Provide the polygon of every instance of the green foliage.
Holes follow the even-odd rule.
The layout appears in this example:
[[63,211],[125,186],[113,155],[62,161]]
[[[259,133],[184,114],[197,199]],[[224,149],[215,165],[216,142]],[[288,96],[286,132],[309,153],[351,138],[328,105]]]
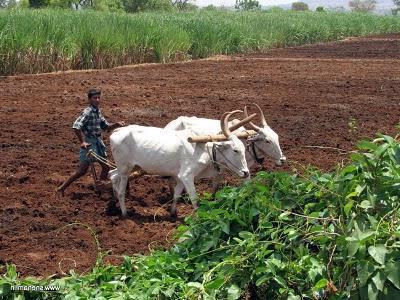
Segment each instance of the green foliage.
[[308,11],[309,9],[308,4],[307,4],[303,2],[293,2],[292,5],[292,10],[295,11]]
[[281,7],[277,6],[274,6],[266,10],[266,12],[273,13],[280,13],[284,11],[285,10]]
[[147,0],[122,0],[123,2],[124,10],[129,13],[135,13],[139,11],[147,2]]
[[196,11],[198,8],[195,4],[190,2],[190,0],[172,0],[172,3],[175,8],[179,11],[183,11],[187,12],[192,11]]
[[[98,11],[113,12],[122,12],[123,10],[123,5],[122,0],[96,0],[94,4],[93,9]],[[157,0],[153,0],[155,1]]]
[[199,8],[198,6],[192,3],[186,3],[185,5],[181,5],[179,8],[179,11],[190,12],[194,12],[198,10]]
[[21,9],[25,9],[29,8],[29,0],[20,0],[18,3],[17,7]]
[[319,12],[324,12],[325,11],[324,8],[325,7],[319,6],[317,8],[316,6],[316,11]]
[[[400,19],[395,17],[358,14],[321,13],[311,12],[274,11],[266,13],[262,11],[241,12],[201,10],[182,14],[178,12],[164,12],[131,14],[95,12],[91,9],[118,11],[122,9],[120,0],[86,0],[85,9],[80,11],[58,10],[0,10],[0,75],[49,72],[60,70],[92,68],[107,68],[125,64],[148,62],[169,62],[178,60],[202,58],[219,54],[243,53],[249,51],[263,51],[273,47],[290,46],[342,39],[348,36],[353,36],[400,31]],[[125,0],[124,5],[133,5],[130,10],[171,10],[168,0]],[[51,0],[50,5],[61,7],[79,3],[75,0],[69,4],[68,0]],[[21,0],[19,4],[27,5],[27,0]],[[93,2],[93,7],[88,4]]]
[[132,13],[147,11],[173,11],[173,6],[171,1],[169,0],[122,0],[125,11]]
[[170,0],[148,0],[146,4],[146,5],[143,6],[143,11],[173,11],[174,9],[174,8]]
[[9,9],[14,8],[18,5],[17,4],[16,0],[0,0],[0,9],[4,9],[5,8]]
[[[352,163],[331,173],[323,173],[309,168],[304,174],[270,173],[261,172],[251,181],[238,188],[226,188],[218,192],[215,201],[202,201],[196,214],[186,218],[185,224],[177,228],[178,243],[168,251],[154,251],[148,256],[124,257],[124,263],[117,267],[103,264],[101,255],[91,273],[81,276],[71,273],[69,277],[39,281],[32,279],[20,280],[14,267],[8,265],[6,274],[0,278],[0,297],[16,296],[10,292],[10,285],[52,284],[62,286],[61,293],[65,299],[129,299],[166,299],[240,299],[246,291],[249,298],[281,299],[398,299],[400,295],[400,146],[397,138],[381,135],[375,141],[359,141],[358,152],[352,155]],[[56,293],[19,292],[24,295],[36,299],[53,299],[61,296]]]
[[47,7],[49,4],[49,0],[29,0],[29,7],[32,8],[40,8]]
[[257,0],[236,0],[235,7],[235,9],[240,10],[246,11],[253,10],[260,10],[261,8],[261,6]]
[[220,8],[211,4],[209,5],[208,5],[202,8],[202,10],[207,11],[218,11]]

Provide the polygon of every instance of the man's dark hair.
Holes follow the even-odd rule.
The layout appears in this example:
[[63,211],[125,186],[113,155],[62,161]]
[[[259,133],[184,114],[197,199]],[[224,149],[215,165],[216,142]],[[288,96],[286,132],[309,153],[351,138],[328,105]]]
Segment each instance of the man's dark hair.
[[96,95],[101,95],[101,90],[97,89],[90,89],[88,92],[88,98],[90,98]]

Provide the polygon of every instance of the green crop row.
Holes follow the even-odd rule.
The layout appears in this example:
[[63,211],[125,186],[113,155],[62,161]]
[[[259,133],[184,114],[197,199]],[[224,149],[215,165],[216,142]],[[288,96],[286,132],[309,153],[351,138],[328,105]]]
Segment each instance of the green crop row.
[[50,10],[2,10],[0,14],[0,75],[7,75],[25,73],[37,73],[73,69],[106,68],[127,64],[150,62],[166,62],[207,57],[211,55],[239,53],[254,51],[262,51],[269,48],[336,40],[347,37],[400,31],[400,18],[395,17],[348,13],[282,12],[212,12],[202,11],[187,13],[155,13],[123,14],[86,11]]

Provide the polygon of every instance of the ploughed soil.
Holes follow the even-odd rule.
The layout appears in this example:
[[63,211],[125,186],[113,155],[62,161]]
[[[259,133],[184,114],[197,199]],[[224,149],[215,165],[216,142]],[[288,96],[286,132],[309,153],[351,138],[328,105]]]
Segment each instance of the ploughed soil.
[[[121,219],[119,209],[112,206],[112,193],[104,192],[99,198],[94,191],[92,179],[89,174],[67,189],[65,197],[57,197],[53,191],[77,168],[79,145],[71,129],[72,123],[86,105],[86,91],[92,87],[102,87],[102,111],[109,121],[124,121],[130,124],[161,126],[182,115],[218,118],[224,111],[244,108],[245,103],[256,102],[261,106],[271,127],[279,134],[281,147],[291,164],[276,168],[270,160],[256,169],[294,171],[310,164],[328,171],[347,161],[350,157],[338,148],[347,151],[354,149],[356,141],[362,138],[372,139],[377,132],[394,135],[400,119],[400,34],[366,38],[352,38],[341,42],[272,50],[266,53],[215,58],[182,63],[129,66],[106,70],[65,72],[61,73],[7,77],[0,78],[0,117],[2,126],[0,136],[0,265],[15,263],[21,275],[46,276],[74,270],[79,273],[89,272],[96,260],[97,247],[89,227],[97,236],[102,250],[111,254],[106,259],[114,263],[121,261],[120,255],[131,255],[169,246],[173,243],[173,230],[192,211],[190,203],[183,201],[179,204],[179,219],[175,221],[169,218],[170,196],[167,181],[156,177],[145,177],[131,181],[130,194],[127,198],[128,219]],[[210,191],[210,183],[200,183],[198,192]],[[237,178],[228,177],[227,184],[238,184]],[[108,145],[109,133],[105,133],[104,140]]]

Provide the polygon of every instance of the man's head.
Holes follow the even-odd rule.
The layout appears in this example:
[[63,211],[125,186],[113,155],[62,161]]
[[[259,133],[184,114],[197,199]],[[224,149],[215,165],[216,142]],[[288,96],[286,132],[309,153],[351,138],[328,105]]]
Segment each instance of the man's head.
[[94,105],[92,106],[98,107],[100,103],[100,101],[101,91],[98,89],[90,89],[88,92],[88,98],[89,104]]

